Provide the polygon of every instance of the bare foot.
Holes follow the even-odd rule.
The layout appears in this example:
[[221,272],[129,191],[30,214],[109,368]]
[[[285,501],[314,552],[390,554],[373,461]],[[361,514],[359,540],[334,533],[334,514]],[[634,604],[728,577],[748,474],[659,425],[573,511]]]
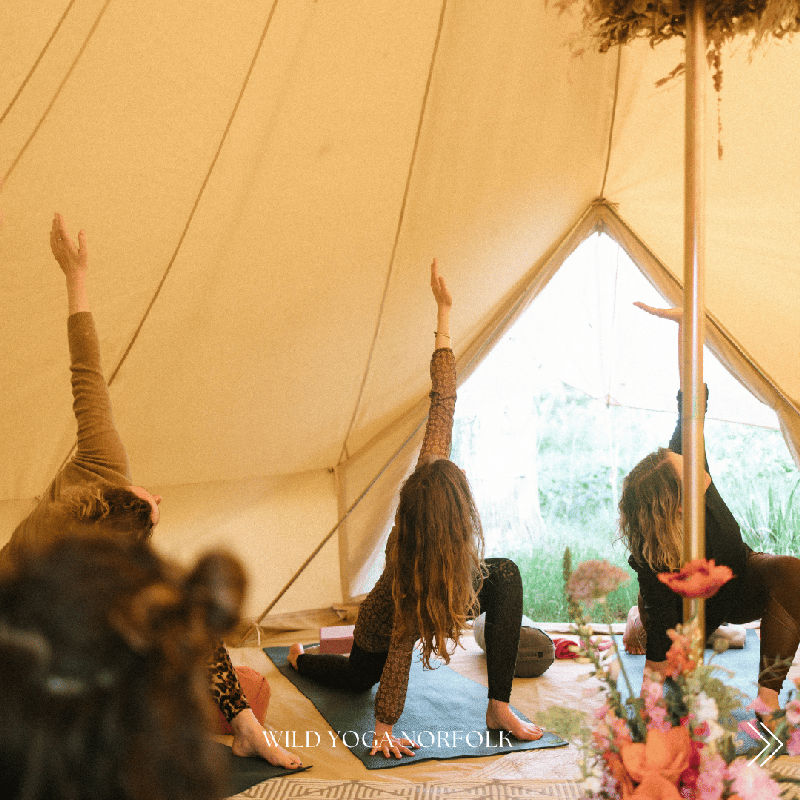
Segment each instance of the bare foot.
[[234,733],[234,739],[232,745],[232,751],[234,755],[242,757],[254,756],[262,758],[272,765],[288,769],[292,769],[302,766],[301,759],[278,744],[277,737],[264,729],[257,720],[251,709],[245,709],[236,716],[230,723]]
[[534,723],[521,720],[511,709],[509,704],[489,698],[486,714],[486,722],[488,730],[506,730],[515,738],[524,741],[532,741],[540,739],[544,732],[542,728]]
[[304,653],[304,649],[302,644],[298,643],[295,643],[290,646],[289,651],[287,658],[291,666],[297,671],[297,659],[299,655]]

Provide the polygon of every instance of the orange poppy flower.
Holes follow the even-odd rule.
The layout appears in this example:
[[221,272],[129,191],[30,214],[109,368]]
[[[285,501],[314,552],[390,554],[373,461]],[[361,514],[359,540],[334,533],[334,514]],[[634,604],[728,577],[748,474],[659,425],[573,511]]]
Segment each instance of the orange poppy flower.
[[733,573],[729,567],[722,565],[717,566],[713,559],[696,559],[683,566],[680,571],[659,573],[657,578],[682,597],[708,599],[717,593],[720,587],[733,578]]

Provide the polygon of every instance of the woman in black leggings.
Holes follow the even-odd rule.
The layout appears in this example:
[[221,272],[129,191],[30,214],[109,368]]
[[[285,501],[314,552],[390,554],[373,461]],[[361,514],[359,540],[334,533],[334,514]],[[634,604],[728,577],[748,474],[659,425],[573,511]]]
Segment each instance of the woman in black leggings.
[[[761,669],[758,678],[758,697],[773,711],[779,707],[778,696],[792,659],[800,643],[800,558],[755,552],[743,542],[738,524],[711,480],[706,461],[705,503],[706,557],[730,568],[735,576],[706,602],[706,632],[712,632],[723,622],[740,623],[761,619]],[[682,621],[682,599],[657,578],[657,573],[679,569],[682,549],[682,503],[681,484],[683,465],[681,450],[682,417],[680,391],[678,397],[678,422],[667,449],[662,448],[644,458],[626,477],[620,502],[620,528],[631,554],[629,560],[639,577],[639,611],[646,634],[646,668],[664,674],[666,653],[671,643],[666,632]],[[646,311],[662,318],[681,322],[681,309],[657,309],[637,304]],[[775,667],[776,660],[783,660],[786,664]]]
[[432,390],[428,421],[417,467],[402,487],[394,526],[386,546],[386,568],[360,608],[350,657],[305,654],[300,643],[291,646],[288,660],[296,670],[329,686],[360,692],[379,682],[375,703],[375,734],[371,755],[380,750],[386,757],[412,755],[416,743],[392,736],[392,727],[403,711],[413,650],[419,639],[423,665],[429,668],[432,655],[447,663],[461,637],[468,615],[484,610],[488,614],[485,631],[489,688],[486,718],[487,728],[507,730],[518,739],[533,740],[543,736],[540,727],[520,720],[509,707],[509,700],[519,640],[522,610],[522,584],[516,564],[506,559],[482,560],[483,538],[479,516],[465,475],[449,458],[456,393],[455,360],[450,346],[449,315],[452,299],[433,262],[431,270],[431,284],[438,310],[435,348],[431,363]]

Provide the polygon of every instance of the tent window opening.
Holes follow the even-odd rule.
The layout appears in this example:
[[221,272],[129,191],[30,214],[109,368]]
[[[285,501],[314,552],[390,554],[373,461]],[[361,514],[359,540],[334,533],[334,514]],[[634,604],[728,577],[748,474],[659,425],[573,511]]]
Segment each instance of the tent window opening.
[[[593,234],[575,250],[540,294],[462,387],[456,407],[452,458],[467,471],[481,515],[488,556],[504,555],[516,560],[523,575],[526,614],[537,622],[567,620],[560,566],[565,546],[571,547],[573,562],[602,557],[626,569],[632,577],[610,600],[612,615],[621,621],[636,600],[637,582],[617,533],[617,506],[624,476],[645,455],[668,442],[677,418],[676,394],[679,387],[677,325],[651,317],[633,306],[636,299],[655,306],[667,305],[615,241],[605,234]],[[740,524],[745,541],[755,550],[800,555],[800,480],[773,411],[756,399],[705,349],[703,375],[711,393],[704,431],[711,477]]]

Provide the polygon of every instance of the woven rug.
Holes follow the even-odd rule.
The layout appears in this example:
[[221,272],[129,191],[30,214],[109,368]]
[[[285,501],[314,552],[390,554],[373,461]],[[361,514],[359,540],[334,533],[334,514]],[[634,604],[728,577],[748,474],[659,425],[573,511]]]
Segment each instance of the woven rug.
[[418,784],[383,781],[360,781],[316,780],[297,777],[274,779],[235,796],[238,800],[288,800],[296,798],[342,800],[484,800],[581,800],[583,794],[578,783],[573,781],[501,780],[477,781],[446,781]]

